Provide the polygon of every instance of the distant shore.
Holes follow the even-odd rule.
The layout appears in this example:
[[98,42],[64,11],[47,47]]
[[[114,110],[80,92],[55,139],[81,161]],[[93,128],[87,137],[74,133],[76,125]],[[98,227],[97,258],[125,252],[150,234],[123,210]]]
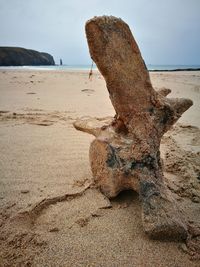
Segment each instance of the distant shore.
[[159,69],[149,70],[149,72],[171,72],[186,71],[200,71],[200,68],[188,68],[184,69],[165,69],[163,70]]
[[[39,66],[11,66],[7,67],[3,66],[0,66],[0,70],[39,70],[61,71],[88,71],[91,69],[91,65],[53,65],[45,66],[41,65]],[[147,65],[149,72],[168,72],[187,71],[200,71],[200,65]],[[97,66],[93,66],[92,70],[98,70]]]

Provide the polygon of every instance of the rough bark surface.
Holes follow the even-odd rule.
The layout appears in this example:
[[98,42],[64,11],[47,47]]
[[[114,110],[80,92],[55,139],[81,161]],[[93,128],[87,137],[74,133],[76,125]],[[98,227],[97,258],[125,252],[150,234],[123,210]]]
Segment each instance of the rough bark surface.
[[142,204],[142,215],[144,230],[151,238],[164,239],[186,239],[187,235],[187,227],[176,206],[175,202],[163,181],[163,174],[159,148],[161,139],[163,135],[180,117],[192,104],[192,101],[188,99],[181,99],[167,98],[166,96],[170,93],[170,89],[162,88],[159,92],[153,89],[147,69],[138,47],[127,24],[120,19],[112,16],[104,16],[100,17],[95,17],[86,23],[86,32],[90,53],[99,70],[105,79],[110,98],[116,112],[115,118],[97,119],[84,119],[76,121],[74,125],[77,129],[93,134],[96,138],[91,144],[90,149],[90,161],[95,183],[107,197],[111,198],[116,196],[120,191],[128,189],[133,189],[139,193]]

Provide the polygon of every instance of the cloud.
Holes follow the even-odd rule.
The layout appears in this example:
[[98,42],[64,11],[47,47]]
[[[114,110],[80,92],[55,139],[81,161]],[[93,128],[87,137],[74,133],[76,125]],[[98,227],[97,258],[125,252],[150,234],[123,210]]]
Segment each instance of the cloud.
[[147,63],[158,64],[196,64],[200,63],[200,55],[199,51],[200,43],[200,39],[199,35],[200,29],[200,0],[170,0],[166,1],[154,0],[86,0],[82,1],[78,0],[61,0],[57,1],[53,0],[0,0],[0,46],[19,46],[48,52],[52,54],[57,62],[61,56],[65,64],[88,64],[90,61],[84,30],[85,21],[95,15],[114,15],[123,19],[128,23],[141,49],[144,58]]

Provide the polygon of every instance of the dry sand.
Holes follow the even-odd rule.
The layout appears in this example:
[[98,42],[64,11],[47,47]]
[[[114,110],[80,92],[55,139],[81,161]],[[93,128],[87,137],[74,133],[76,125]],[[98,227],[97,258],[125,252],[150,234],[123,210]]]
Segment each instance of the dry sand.
[[162,141],[161,149],[164,161],[166,182],[177,200],[180,208],[189,222],[192,234],[187,243],[165,242],[149,240],[143,232],[141,221],[140,203],[137,194],[133,192],[124,192],[111,202],[95,189],[91,188],[84,191],[90,184],[92,179],[88,157],[89,144],[94,137],[75,130],[72,125],[76,118],[83,116],[103,117],[114,115],[114,111],[109,99],[104,80],[97,71],[89,81],[87,72],[41,71],[16,71],[0,70],[0,266],[100,266],[105,267],[128,266],[132,267],[137,266],[174,266],[178,267],[191,266],[199,266],[200,236],[200,192],[200,126],[200,72],[183,72],[151,73],[151,80],[155,88],[167,87],[172,89],[171,97],[187,97],[193,100],[194,104],[182,117],[172,130],[165,135]]

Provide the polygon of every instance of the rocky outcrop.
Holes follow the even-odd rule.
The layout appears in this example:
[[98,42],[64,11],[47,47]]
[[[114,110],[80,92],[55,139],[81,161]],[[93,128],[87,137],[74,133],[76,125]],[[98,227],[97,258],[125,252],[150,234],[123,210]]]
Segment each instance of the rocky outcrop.
[[34,66],[41,65],[55,65],[54,59],[53,58],[50,54],[28,49],[16,47],[0,47],[0,66],[22,66],[26,65],[26,66],[30,65]]
[[180,99],[166,98],[171,90],[163,88],[158,93],[152,86],[148,72],[138,47],[127,24],[120,19],[113,17],[102,16],[93,18],[86,23],[86,34],[91,56],[101,73],[105,79],[110,98],[116,112],[115,118],[103,120],[88,119],[84,120],[79,120],[73,125],[78,129],[92,134],[97,138],[91,143],[90,150],[90,161],[95,183],[106,196],[110,198],[114,197],[122,190],[132,189],[139,193],[142,205],[142,217],[144,230],[151,238],[162,239],[186,239],[187,235],[187,227],[184,219],[178,209],[176,203],[166,185],[165,185],[159,148],[161,139],[163,135],[180,117],[192,104],[192,101],[188,99]]

